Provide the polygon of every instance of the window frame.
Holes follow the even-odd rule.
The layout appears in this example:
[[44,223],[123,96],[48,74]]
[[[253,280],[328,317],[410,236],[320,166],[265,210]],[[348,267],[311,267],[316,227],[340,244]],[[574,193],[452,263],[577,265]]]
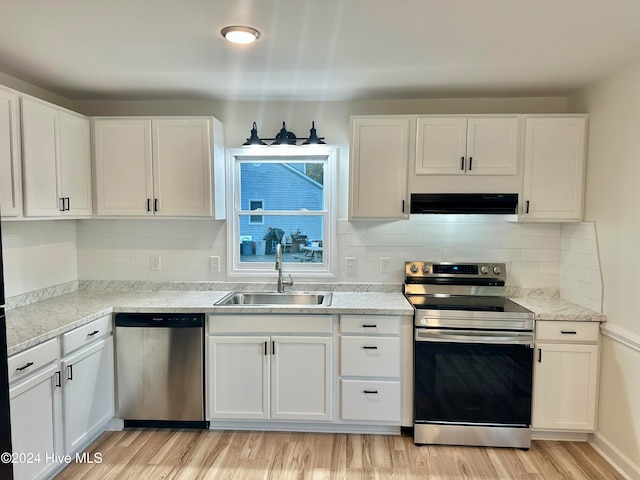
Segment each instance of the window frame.
[[228,276],[247,276],[272,278],[277,275],[271,262],[240,262],[240,216],[248,214],[251,210],[246,211],[240,209],[241,196],[240,185],[240,164],[252,161],[263,163],[300,163],[325,162],[325,174],[323,187],[324,195],[324,206],[323,210],[297,211],[262,211],[263,221],[265,217],[286,215],[305,216],[323,216],[323,235],[324,245],[322,262],[284,262],[284,273],[303,274],[307,277],[336,277],[335,268],[335,254],[337,250],[335,230],[338,213],[336,200],[337,174],[337,148],[329,146],[313,146],[258,147],[246,147],[227,150],[227,267]]

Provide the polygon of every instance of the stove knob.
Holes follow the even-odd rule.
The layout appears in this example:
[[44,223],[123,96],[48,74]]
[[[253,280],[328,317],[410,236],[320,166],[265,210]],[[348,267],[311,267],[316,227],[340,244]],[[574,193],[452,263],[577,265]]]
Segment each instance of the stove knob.
[[418,271],[418,266],[414,264],[415,265],[411,265],[410,269],[411,273],[417,273]]
[[499,266],[494,266],[493,268],[493,272],[495,275],[499,275],[501,274],[501,270]]
[[429,274],[431,269],[431,266],[426,264],[424,266],[423,264],[422,270],[424,274]]
[[482,266],[480,269],[481,273],[485,275],[488,274],[489,271],[487,267],[486,266]]

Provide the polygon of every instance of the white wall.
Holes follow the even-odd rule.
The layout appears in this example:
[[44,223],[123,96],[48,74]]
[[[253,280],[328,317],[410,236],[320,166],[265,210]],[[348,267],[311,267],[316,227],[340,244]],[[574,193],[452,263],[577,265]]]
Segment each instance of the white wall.
[[53,286],[73,281],[78,279],[77,266],[76,222],[72,220],[55,221],[1,222],[5,289],[6,298]]
[[589,136],[585,207],[585,220],[596,222],[604,289],[603,310],[609,321],[602,327],[606,335],[614,335],[628,344],[608,338],[603,342],[602,369],[599,403],[597,444],[601,445],[626,464],[633,478],[640,478],[640,312],[637,302],[639,295],[637,273],[640,269],[640,216],[638,209],[640,205],[640,162],[638,154],[638,133],[640,129],[640,62],[580,92],[570,99],[570,110],[589,113]]

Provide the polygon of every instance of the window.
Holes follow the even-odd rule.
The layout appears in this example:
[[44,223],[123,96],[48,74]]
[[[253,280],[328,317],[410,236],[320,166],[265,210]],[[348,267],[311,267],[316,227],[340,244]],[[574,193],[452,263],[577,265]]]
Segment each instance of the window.
[[335,150],[327,147],[285,147],[277,148],[239,149],[229,152],[230,170],[229,206],[232,210],[229,216],[232,221],[229,231],[229,256],[232,261],[230,273],[273,273],[277,243],[281,244],[283,262],[288,273],[302,272],[320,275],[331,275],[334,218],[333,205]]
[[[254,210],[259,210],[259,211],[263,210],[263,206],[264,202],[263,200],[249,200],[249,209],[253,211]],[[264,220],[262,215],[251,215],[249,218],[249,224],[263,224]]]

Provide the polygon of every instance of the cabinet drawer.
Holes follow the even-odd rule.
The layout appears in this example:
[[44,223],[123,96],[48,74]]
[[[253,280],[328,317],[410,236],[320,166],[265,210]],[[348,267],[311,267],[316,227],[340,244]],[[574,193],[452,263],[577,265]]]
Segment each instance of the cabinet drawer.
[[536,341],[543,341],[581,342],[598,342],[600,331],[600,326],[599,322],[582,322],[560,321],[536,321]]
[[399,338],[387,337],[344,336],[340,338],[341,356],[341,368],[340,375],[345,376],[386,377],[400,377],[400,345]]
[[21,379],[38,370],[42,367],[57,360],[58,356],[58,339],[54,338],[8,358],[8,374],[10,383]]
[[96,320],[75,329],[63,335],[63,355],[65,355],[106,335],[112,332],[112,319],[110,315]]
[[372,334],[399,335],[401,318],[393,316],[376,316],[354,315],[342,315],[340,318],[340,329],[341,333]]
[[350,380],[341,380],[341,419],[349,421],[368,421],[384,423],[401,423],[401,387],[399,381],[372,381]]

